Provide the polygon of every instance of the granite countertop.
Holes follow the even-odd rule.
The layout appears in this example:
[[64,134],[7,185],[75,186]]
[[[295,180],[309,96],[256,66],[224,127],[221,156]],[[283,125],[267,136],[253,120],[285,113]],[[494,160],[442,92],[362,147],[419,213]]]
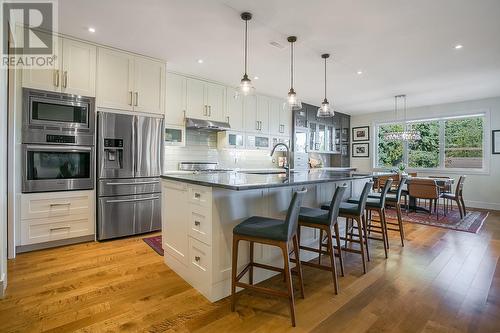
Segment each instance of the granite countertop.
[[178,181],[197,185],[215,187],[233,190],[244,190],[304,185],[313,184],[361,179],[372,177],[371,173],[363,174],[359,173],[355,174],[352,172],[343,172],[328,170],[311,170],[307,171],[296,171],[292,172],[288,180],[285,173],[281,173],[267,174],[263,173],[259,174],[252,174],[245,172],[222,172],[190,174],[166,174],[161,176],[162,179]]

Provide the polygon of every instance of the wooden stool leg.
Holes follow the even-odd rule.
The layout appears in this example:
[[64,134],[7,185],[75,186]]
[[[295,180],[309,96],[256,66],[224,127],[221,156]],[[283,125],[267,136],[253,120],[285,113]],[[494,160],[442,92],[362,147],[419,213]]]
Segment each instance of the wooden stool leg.
[[337,273],[335,259],[335,252],[333,246],[333,240],[331,230],[329,227],[327,231],[326,229],[327,237],[327,246],[330,257],[331,266],[331,270],[333,279],[334,289],[335,294],[338,294],[338,290],[339,288],[337,278]]
[[283,254],[284,262],[284,268],[285,282],[287,287],[288,293],[288,297],[289,301],[291,318],[292,326],[294,327],[296,326],[295,319],[295,308],[293,292],[292,279],[291,277],[290,262],[288,245],[285,241],[281,246]]
[[344,219],[346,220],[345,235],[344,243],[344,247],[347,248],[348,237],[349,229],[349,218]]
[[302,299],[303,298],[305,298],[304,289],[303,279],[301,262],[300,259],[300,251],[298,239],[297,235],[296,235],[294,236],[293,237],[293,243],[295,256],[296,262],[296,267],[299,281],[299,285]]
[[388,255],[387,250],[389,246],[388,241],[387,228],[385,218],[385,209],[383,208],[378,211],[380,220],[382,233],[382,237],[384,245],[384,251],[386,260],[388,257]]
[[252,264],[249,269],[249,284],[252,285],[253,285],[253,273],[254,269],[253,265],[254,261],[254,242],[250,241],[250,264]]
[[401,242],[402,247],[404,247],[404,231],[403,227],[402,218],[401,205],[398,203],[396,206],[397,217],[398,219],[399,230],[400,234]]
[[233,312],[235,311],[236,293],[236,282],[237,270],[238,248],[239,238],[235,235],[233,235],[232,257],[232,273],[231,294],[231,311]]
[[370,257],[368,243],[368,235],[367,218],[366,214],[361,216],[360,215],[362,225],[364,238],[360,238],[361,242],[365,242],[366,246],[365,247],[366,251],[366,255],[367,261],[370,261]]
[[341,276],[345,276],[344,273],[344,267],[342,251],[340,239],[338,223],[335,223],[334,225],[334,229],[336,240],[336,242],[338,250],[340,265],[341,272]]
[[363,229],[361,221],[357,219],[352,219],[356,221],[358,229],[358,233],[360,241],[360,250],[362,258],[363,270],[364,273],[366,273],[366,262],[365,255],[364,242]]
[[321,252],[322,248],[323,234],[323,230],[321,229],[319,229],[319,243],[318,248],[319,252],[318,259],[318,264],[322,265],[321,264]]
[[460,199],[462,206],[464,217],[467,215],[466,207],[464,201],[463,196],[460,196]]

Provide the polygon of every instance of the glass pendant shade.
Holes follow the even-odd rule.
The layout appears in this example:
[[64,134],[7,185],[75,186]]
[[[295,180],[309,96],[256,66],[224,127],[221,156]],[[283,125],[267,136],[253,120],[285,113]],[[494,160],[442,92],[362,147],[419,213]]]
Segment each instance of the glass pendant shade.
[[321,105],[318,109],[317,114],[316,116],[319,118],[325,118],[332,117],[334,116],[334,112],[333,108],[327,100],[325,98]]
[[287,111],[294,111],[302,109],[302,105],[301,101],[297,96],[295,92],[292,87],[289,92],[284,104],[283,108]]
[[317,111],[317,115],[315,115],[319,118],[324,118],[333,117],[334,115],[333,105],[332,104],[331,106],[326,97],[327,93],[327,83],[326,66],[326,62],[330,55],[328,54],[322,54],[321,56],[324,60],[324,94],[325,96],[323,101]]
[[244,74],[236,93],[235,98],[239,98],[241,96],[245,97],[246,96],[252,95],[256,92],[251,81],[248,76],[247,72],[248,54],[248,21],[252,18],[252,14],[248,12],[241,13],[241,17],[245,22],[245,29],[244,52]]

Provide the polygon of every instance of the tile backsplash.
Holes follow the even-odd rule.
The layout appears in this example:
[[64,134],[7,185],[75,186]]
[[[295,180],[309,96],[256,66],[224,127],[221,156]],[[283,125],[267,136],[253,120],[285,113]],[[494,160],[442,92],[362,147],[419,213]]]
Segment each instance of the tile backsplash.
[[179,163],[191,161],[196,162],[218,162],[220,168],[272,168],[277,166],[277,157],[284,153],[277,152],[274,157],[270,157],[270,151],[266,150],[248,150],[226,149],[217,149],[217,133],[213,132],[190,130],[186,130],[186,147],[166,146],[164,152],[164,171],[169,171],[178,170]]

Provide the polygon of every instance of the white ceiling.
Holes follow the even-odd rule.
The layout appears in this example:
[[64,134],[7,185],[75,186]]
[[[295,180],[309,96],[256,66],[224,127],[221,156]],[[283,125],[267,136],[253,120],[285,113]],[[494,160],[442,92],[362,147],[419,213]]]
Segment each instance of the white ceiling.
[[[66,34],[168,60],[169,70],[192,74],[236,86],[241,78],[243,69],[243,23],[238,14],[247,10],[254,14],[254,18],[249,24],[249,74],[260,77],[254,82],[258,92],[274,96],[285,96],[289,87],[289,50],[286,40],[287,35],[297,35],[296,52],[296,91],[303,101],[318,105],[323,97],[323,64],[320,55],[325,52],[333,54],[328,70],[329,85],[328,98],[334,102],[336,110],[352,114],[392,109],[394,94],[407,94],[409,107],[475,99],[500,95],[500,1],[496,0],[267,0],[254,1],[245,0],[59,0],[59,30]],[[275,40],[286,47],[282,49],[270,45]],[[96,27],[96,34],[87,31],[88,26]],[[459,50],[453,49],[457,43],[465,46]],[[196,63],[199,58],[204,60],[203,64]],[[362,69],[363,75],[355,74]]]

